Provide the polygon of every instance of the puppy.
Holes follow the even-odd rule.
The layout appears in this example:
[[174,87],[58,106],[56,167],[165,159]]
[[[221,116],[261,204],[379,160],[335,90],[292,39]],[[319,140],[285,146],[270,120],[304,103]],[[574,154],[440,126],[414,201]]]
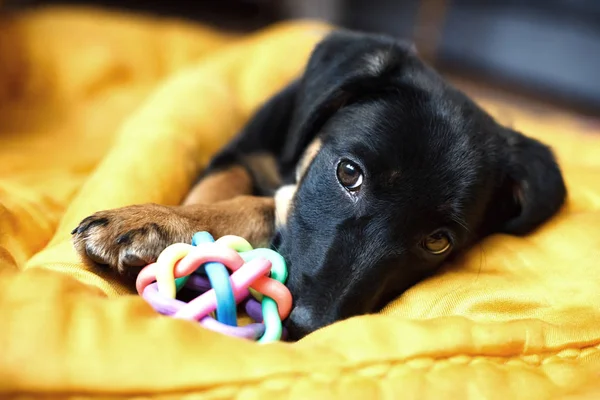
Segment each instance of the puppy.
[[216,237],[230,233],[245,237],[255,246],[274,245],[289,263],[288,285],[294,297],[294,307],[287,323],[292,338],[297,339],[319,328],[345,318],[376,311],[411,286],[435,272],[441,264],[493,232],[526,235],[556,213],[564,202],[566,191],[561,172],[549,147],[499,124],[461,92],[451,86],[419,59],[409,44],[384,36],[344,31],[333,32],[315,47],[303,75],[267,102],[201,174],[184,204],[176,207],[146,204],[99,212],[83,220],[73,232],[74,246],[86,260],[126,273],[154,261],[165,246],[175,242],[188,242],[195,231],[208,230]]

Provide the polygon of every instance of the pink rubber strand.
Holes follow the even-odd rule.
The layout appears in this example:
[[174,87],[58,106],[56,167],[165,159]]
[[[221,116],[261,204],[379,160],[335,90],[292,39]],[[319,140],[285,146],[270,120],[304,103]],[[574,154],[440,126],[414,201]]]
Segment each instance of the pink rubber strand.
[[[172,267],[174,271],[174,278],[178,278],[192,274],[200,265],[209,262],[219,262],[225,265],[229,269],[233,271],[238,270],[245,262],[238,253],[228,247],[214,243],[202,243],[190,249],[187,255],[180,260]],[[141,295],[146,286],[157,280],[156,277],[156,271],[159,265],[153,262],[140,271],[136,280],[136,291]],[[176,282],[172,278],[169,283],[174,286]]]
[[[268,273],[271,267],[271,262],[264,258],[257,258],[245,264],[231,275],[230,278],[234,295],[242,290],[247,289],[253,281]],[[178,318],[192,320],[199,320],[207,315],[216,309],[216,295],[214,289],[211,289],[200,296],[192,300],[172,316]]]

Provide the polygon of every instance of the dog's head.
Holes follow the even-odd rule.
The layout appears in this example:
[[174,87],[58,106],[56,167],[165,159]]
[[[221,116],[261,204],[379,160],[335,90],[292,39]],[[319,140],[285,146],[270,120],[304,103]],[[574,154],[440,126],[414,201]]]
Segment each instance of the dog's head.
[[553,215],[562,205],[566,192],[561,173],[550,150],[539,142],[500,125],[463,94],[449,85],[421,61],[407,44],[386,37],[343,32],[332,34],[315,49],[302,79],[297,82],[292,139],[282,153],[283,161],[297,166],[295,184],[281,189],[276,196],[280,243],[279,250],[290,263],[289,286],[296,302],[288,323],[295,338],[338,320],[375,311],[392,298],[433,272],[445,261],[483,236],[495,232],[525,234]]

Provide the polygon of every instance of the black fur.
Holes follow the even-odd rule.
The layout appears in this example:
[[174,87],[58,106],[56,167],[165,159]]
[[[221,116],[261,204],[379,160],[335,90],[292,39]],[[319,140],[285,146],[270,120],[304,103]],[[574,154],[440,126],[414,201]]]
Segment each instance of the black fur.
[[[526,235],[558,211],[567,195],[563,179],[550,148],[500,125],[462,93],[445,82],[437,73],[421,62],[409,44],[388,37],[341,31],[333,33],[316,47],[303,76],[266,103],[240,135],[216,157],[207,172],[234,164],[244,165],[244,156],[254,152],[268,152],[276,158],[283,182],[299,184],[286,222],[278,231],[277,247],[290,264],[289,286],[296,302],[288,323],[293,336],[300,337],[318,328],[344,318],[377,310],[388,301],[436,270],[444,261],[467,248],[483,236],[496,232]],[[337,182],[336,167],[341,159],[351,159],[364,170],[364,184],[358,193],[352,195]],[[450,236],[453,248],[448,254],[437,256],[428,253],[421,245],[423,238],[441,228]],[[295,181],[296,167],[307,146],[317,137],[322,141],[322,146],[299,183]],[[257,188],[257,194],[272,194],[276,188]]]

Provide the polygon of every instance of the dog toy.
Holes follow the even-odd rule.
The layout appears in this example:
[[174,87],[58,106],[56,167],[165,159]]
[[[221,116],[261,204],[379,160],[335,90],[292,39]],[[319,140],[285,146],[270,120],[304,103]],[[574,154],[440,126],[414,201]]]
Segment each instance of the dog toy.
[[[137,292],[159,313],[177,318],[199,321],[204,327],[228,335],[254,340],[264,343],[280,340],[285,332],[281,323],[289,315],[292,305],[292,295],[284,284],[287,278],[287,268],[283,257],[273,250],[262,248],[255,249],[243,238],[231,235],[225,236],[216,240],[207,232],[198,232],[193,236],[191,244],[181,243],[172,244],[163,250],[155,262],[146,266],[139,274],[136,281]],[[254,322],[244,326],[237,326],[237,305],[242,305],[248,315]],[[184,290],[195,297],[188,302],[177,298]],[[216,311],[216,319],[210,314]]]

